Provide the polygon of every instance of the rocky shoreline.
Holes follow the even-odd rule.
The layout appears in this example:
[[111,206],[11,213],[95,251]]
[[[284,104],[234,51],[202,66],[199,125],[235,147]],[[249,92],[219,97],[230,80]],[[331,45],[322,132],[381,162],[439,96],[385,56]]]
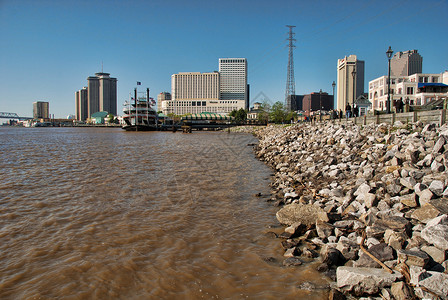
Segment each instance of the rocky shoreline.
[[247,129],[260,139],[255,149],[257,157],[272,167],[275,173],[272,183],[272,203],[280,208],[276,215],[279,222],[285,226],[284,231],[278,237],[284,249],[284,266],[296,266],[312,258],[321,262],[317,270],[323,272],[335,282],[331,284],[330,299],[344,299],[352,297],[367,297],[371,299],[448,299],[448,126],[425,125],[420,122],[409,124],[397,122],[392,126],[385,124],[360,126],[352,124],[304,123],[287,126],[269,126],[262,129]]

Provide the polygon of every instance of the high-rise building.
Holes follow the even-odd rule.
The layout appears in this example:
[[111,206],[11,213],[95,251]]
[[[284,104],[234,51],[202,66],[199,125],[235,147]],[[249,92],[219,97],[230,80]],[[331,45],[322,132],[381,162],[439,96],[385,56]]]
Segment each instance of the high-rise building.
[[337,109],[345,110],[347,103],[353,108],[354,101],[358,97],[364,93],[364,68],[365,64],[364,61],[358,60],[356,55],[351,55],[338,60],[337,79]]
[[89,115],[88,114],[88,89],[89,88],[85,87],[84,88],[80,90],[75,93],[76,97],[76,120],[80,121],[84,121],[88,119]]
[[391,59],[390,63],[391,69],[391,76],[398,77],[408,76],[419,73],[422,73],[422,63],[423,59],[421,55],[419,54],[417,50],[408,50],[410,51],[398,52],[394,55]]
[[101,73],[95,73],[95,76],[90,76],[87,78],[88,84],[87,90],[88,98],[88,116],[90,117],[93,113],[101,111],[106,111],[114,115],[118,114],[117,113],[117,79],[110,77],[109,73],[99,72]]
[[181,115],[191,113],[200,113],[204,112],[219,113],[229,113],[234,110],[244,109],[248,109],[249,101],[249,86],[247,83],[247,62],[245,58],[221,58],[219,61],[219,72],[206,73],[192,72],[185,72],[172,75],[171,96],[171,100],[160,101],[161,111],[165,114],[173,113],[177,115]]
[[33,118],[36,119],[49,119],[50,115],[49,114],[49,102],[39,101],[35,101],[37,102],[33,102]]
[[247,62],[246,58],[220,58],[219,61],[220,85],[220,100],[245,100],[245,108],[248,109],[249,107],[248,91],[247,76]]
[[162,102],[164,101],[171,100],[171,94],[168,92],[161,92],[163,93],[159,93],[157,97],[157,110],[158,112],[162,111]]
[[220,74],[217,72],[210,73],[190,72],[181,72],[183,73],[173,74],[172,77],[172,96],[174,100],[219,100],[219,80]]

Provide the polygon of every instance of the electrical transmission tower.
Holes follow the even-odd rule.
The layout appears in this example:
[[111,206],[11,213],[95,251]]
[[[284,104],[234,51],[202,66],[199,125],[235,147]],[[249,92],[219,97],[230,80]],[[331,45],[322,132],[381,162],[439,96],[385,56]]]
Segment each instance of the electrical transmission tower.
[[286,25],[289,29],[289,36],[287,40],[289,43],[289,52],[287,72],[287,81],[286,86],[285,101],[287,110],[295,110],[295,104],[292,98],[294,97],[295,93],[295,84],[294,71],[293,54],[293,50],[295,47],[294,43],[296,39],[292,37],[296,34],[292,32],[292,29],[297,26],[290,25]]

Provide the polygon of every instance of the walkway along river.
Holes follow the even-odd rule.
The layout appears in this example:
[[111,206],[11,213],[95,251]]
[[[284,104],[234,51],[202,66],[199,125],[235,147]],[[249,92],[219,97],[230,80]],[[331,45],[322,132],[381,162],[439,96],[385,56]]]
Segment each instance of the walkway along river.
[[[167,132],[125,132],[120,129],[98,128],[0,128],[0,299],[56,298],[61,299],[165,299],[232,298],[273,299],[324,298],[326,291],[318,289],[311,292],[304,283],[311,280],[315,286],[324,286],[326,282],[311,264],[288,268],[282,266],[283,253],[279,241],[266,235],[268,231],[284,229],[268,228],[275,223],[275,208],[264,201],[269,197],[270,169],[255,158],[252,148],[246,145],[257,141],[249,134],[196,132],[190,135]],[[266,197],[255,197],[259,192]]]

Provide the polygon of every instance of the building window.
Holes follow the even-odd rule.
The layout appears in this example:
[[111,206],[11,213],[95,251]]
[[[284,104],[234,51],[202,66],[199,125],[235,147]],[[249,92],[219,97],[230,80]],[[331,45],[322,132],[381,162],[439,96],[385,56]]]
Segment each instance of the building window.
[[412,87],[407,87],[407,95],[413,95],[414,93],[414,88]]
[[438,77],[433,77],[433,81],[431,82],[436,83],[438,83],[439,79],[438,81]]
[[428,83],[428,77],[420,77],[419,80],[420,83]]

